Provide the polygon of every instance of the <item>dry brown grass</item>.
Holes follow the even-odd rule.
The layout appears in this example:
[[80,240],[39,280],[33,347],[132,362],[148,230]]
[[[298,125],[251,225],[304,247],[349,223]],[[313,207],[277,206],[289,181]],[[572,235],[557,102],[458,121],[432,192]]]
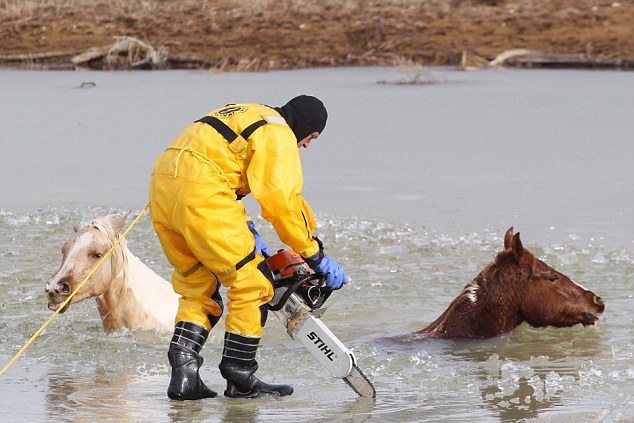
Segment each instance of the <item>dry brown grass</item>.
[[[536,10],[552,8],[548,3],[556,3],[555,8],[561,10],[572,10],[611,6],[613,2],[600,2],[589,0],[562,0],[555,2],[551,0],[355,0],[182,0],[175,1],[169,0],[0,0],[0,16],[10,19],[34,17],[41,13],[49,14],[61,17],[70,13],[91,15],[97,13],[112,16],[139,17],[162,13],[171,13],[175,15],[197,12],[209,14],[240,16],[259,16],[267,19],[292,14],[306,15],[328,13],[344,13],[357,12],[360,16],[388,11],[404,14],[423,11],[430,16],[464,12],[487,15],[492,11],[492,7],[498,7],[511,13],[520,13],[524,10]],[[620,3],[632,3],[626,0]]]
[[167,51],[174,64],[187,57],[192,66],[233,68],[239,63],[253,70],[314,66],[415,63],[420,64],[459,64],[463,50],[469,49],[491,58],[502,51],[519,47],[556,53],[591,53],[597,57],[634,59],[634,0],[617,2],[588,0],[225,0],[0,0],[0,57],[49,52],[75,52],[111,44],[116,36],[134,37],[158,49]]

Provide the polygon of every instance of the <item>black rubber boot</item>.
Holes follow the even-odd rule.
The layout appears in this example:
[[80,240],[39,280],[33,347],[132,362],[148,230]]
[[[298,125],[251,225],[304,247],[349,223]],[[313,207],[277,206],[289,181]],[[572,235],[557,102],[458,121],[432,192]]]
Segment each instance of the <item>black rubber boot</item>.
[[180,321],[176,323],[174,334],[168,352],[168,356],[169,362],[172,368],[170,383],[168,387],[167,394],[170,399],[179,400],[195,400],[215,397],[217,393],[208,388],[202,381],[199,374],[199,370],[204,360],[199,353],[207,338],[209,333],[204,327],[194,323]]
[[224,393],[225,396],[233,398],[254,398],[263,395],[275,395],[284,396],[293,394],[293,389],[291,386],[282,384],[277,385],[264,383],[253,375],[258,370],[258,365],[255,359],[256,352],[259,345],[259,338],[247,337],[233,333],[226,332],[223,354],[223,357],[219,366],[222,377],[227,380],[227,388]]

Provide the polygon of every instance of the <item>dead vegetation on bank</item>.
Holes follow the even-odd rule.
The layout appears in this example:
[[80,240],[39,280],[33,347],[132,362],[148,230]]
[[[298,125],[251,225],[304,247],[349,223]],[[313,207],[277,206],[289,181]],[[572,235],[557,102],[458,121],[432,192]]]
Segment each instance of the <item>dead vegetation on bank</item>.
[[0,0],[0,65],[52,69],[145,69],[188,68],[224,71],[256,71],[326,66],[371,65],[460,65],[464,51],[473,51],[491,61],[503,51],[519,48],[556,55],[582,55],[600,63],[631,63],[634,58],[634,1],[548,0],[324,0],[317,2],[309,0],[104,0]]

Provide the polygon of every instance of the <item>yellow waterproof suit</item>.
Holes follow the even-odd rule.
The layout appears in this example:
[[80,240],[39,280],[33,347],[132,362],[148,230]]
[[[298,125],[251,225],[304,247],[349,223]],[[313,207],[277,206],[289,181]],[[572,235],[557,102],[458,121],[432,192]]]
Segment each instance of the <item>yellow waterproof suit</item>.
[[271,107],[255,104],[232,104],[216,110],[186,128],[157,160],[152,174],[149,194],[152,222],[167,258],[174,267],[172,281],[174,289],[181,297],[176,320],[196,323],[210,330],[222,313],[222,301],[218,293],[218,281],[228,288],[228,311],[225,330],[246,336],[261,336],[265,316],[260,308],[274,296],[272,284],[257,266],[262,266],[263,257],[254,253],[254,238],[248,227],[243,205],[236,199],[251,192],[260,205],[263,217],[272,224],[280,239],[303,257],[312,256],[320,250],[313,236],[315,221],[312,210],[301,194],[303,179],[297,139],[281,115]]

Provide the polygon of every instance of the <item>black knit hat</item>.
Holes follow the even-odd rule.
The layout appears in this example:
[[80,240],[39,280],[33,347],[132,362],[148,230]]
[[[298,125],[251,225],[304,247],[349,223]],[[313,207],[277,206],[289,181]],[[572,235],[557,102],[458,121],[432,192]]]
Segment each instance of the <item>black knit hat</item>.
[[301,95],[292,99],[285,105],[281,107],[275,108],[282,116],[286,121],[294,133],[298,142],[302,140],[312,133],[317,132],[321,133],[325,127],[327,119],[327,111],[322,101],[315,97],[307,95]]

